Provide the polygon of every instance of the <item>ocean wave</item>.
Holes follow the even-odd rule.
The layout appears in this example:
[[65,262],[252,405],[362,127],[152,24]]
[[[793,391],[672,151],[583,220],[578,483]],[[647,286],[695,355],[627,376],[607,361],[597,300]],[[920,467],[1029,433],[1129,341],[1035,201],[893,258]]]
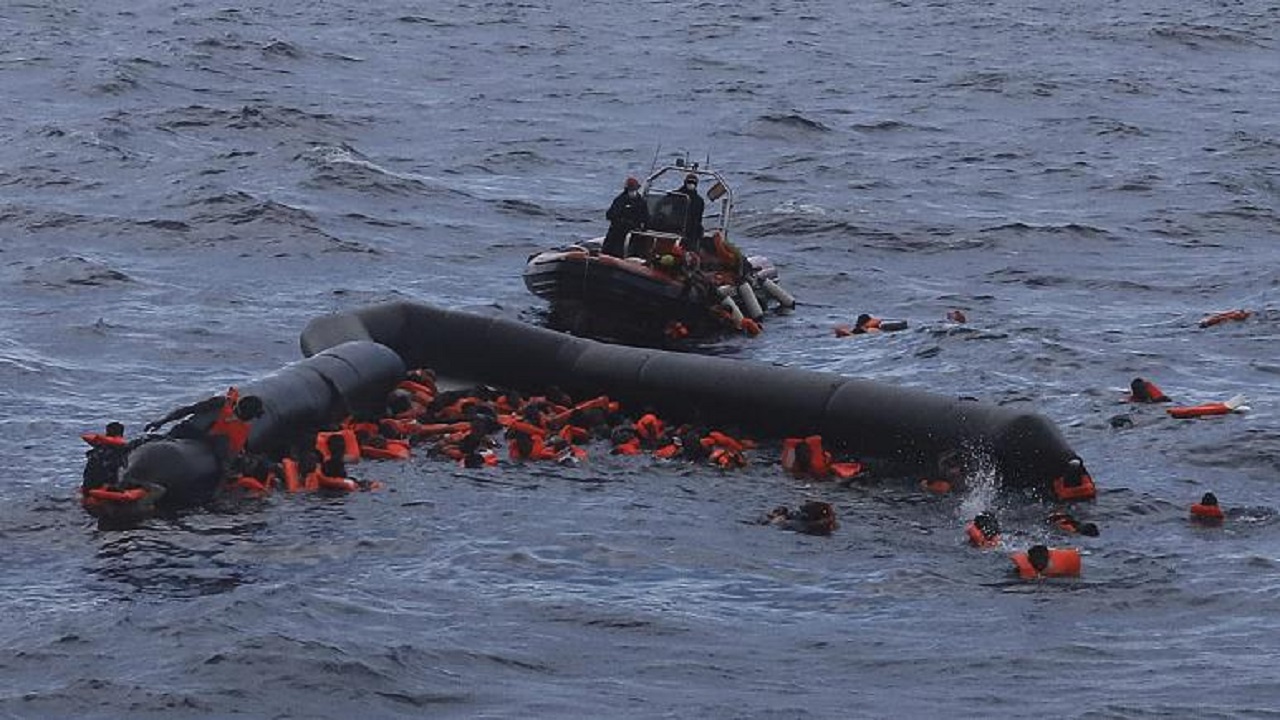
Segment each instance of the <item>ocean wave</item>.
[[316,145],[295,157],[314,168],[314,175],[303,184],[317,189],[344,188],[363,192],[384,193],[403,196],[442,192],[453,194],[458,192],[439,183],[411,173],[396,172],[374,162],[349,146],[343,145]]
[[806,117],[799,113],[793,113],[761,115],[749,124],[742,133],[750,136],[763,137],[792,137],[798,134],[830,133],[830,128],[822,123]]
[[1230,46],[1241,46],[1266,47],[1263,40],[1241,31],[1225,27],[1201,24],[1180,23],[1158,25],[1149,31],[1150,35],[1158,39],[1171,41],[1193,49],[1202,49],[1209,45]]
[[49,288],[94,287],[134,282],[131,278],[123,272],[110,267],[103,263],[76,255],[69,255],[41,261],[37,264],[26,265],[22,273],[22,283]]
[[1042,234],[1047,235],[1071,235],[1094,238],[1099,237],[1105,238],[1111,236],[1110,232],[1105,229],[1081,223],[1043,223],[1039,224],[1020,221],[1014,221],[1006,223],[982,228],[977,231],[986,234],[1009,234],[1021,236]]

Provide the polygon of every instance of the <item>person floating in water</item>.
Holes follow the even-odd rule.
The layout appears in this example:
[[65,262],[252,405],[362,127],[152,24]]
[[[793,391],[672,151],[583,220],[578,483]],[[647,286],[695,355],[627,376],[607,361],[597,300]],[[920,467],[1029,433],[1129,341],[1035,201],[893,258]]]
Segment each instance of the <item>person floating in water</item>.
[[605,254],[617,257],[624,257],[626,238],[629,232],[644,228],[649,222],[647,203],[640,193],[640,182],[634,177],[627,177],[623,190],[612,202],[605,216],[610,222],[610,226],[604,241],[602,251]]

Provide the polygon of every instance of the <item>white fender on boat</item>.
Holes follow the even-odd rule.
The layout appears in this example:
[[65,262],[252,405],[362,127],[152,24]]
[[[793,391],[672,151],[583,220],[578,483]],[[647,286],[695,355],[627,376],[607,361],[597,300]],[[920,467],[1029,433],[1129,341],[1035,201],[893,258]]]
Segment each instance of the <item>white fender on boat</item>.
[[721,298],[720,305],[728,310],[732,318],[732,323],[735,328],[741,329],[744,316],[737,303],[733,300],[732,295],[734,289],[730,286],[726,285],[717,287],[717,291]]
[[747,317],[749,317],[753,320],[758,321],[763,318],[764,312],[754,291],[750,283],[744,280],[738,287],[738,293]]
[[776,282],[767,278],[762,278],[761,284],[768,294],[776,300],[785,310],[794,310],[796,303],[795,298],[785,290]]

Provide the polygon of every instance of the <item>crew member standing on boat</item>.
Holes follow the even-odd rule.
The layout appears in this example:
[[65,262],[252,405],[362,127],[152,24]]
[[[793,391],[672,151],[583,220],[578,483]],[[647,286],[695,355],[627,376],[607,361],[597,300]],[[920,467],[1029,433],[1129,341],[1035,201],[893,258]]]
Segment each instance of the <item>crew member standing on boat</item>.
[[623,258],[627,233],[642,228],[648,223],[648,210],[645,200],[640,194],[640,182],[634,177],[627,177],[623,191],[615,198],[606,214],[610,226],[603,245],[602,253]]
[[698,193],[698,176],[694,173],[688,173],[685,177],[683,186],[675,191],[685,195],[689,198],[688,207],[686,213],[684,240],[686,248],[696,251],[702,249],[702,244],[704,231],[702,221],[705,206],[705,202]]

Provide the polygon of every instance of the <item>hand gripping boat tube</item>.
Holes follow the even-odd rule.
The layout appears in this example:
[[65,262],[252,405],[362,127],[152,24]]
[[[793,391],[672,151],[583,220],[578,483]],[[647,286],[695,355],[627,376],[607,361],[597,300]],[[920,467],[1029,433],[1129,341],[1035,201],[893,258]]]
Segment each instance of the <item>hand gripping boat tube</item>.
[[824,440],[859,455],[936,468],[940,457],[958,451],[982,454],[994,460],[1006,485],[1047,490],[1076,457],[1052,422],[1035,413],[832,374],[736,360],[606,344],[567,335],[510,320],[398,300],[311,320],[300,337],[303,354],[310,355],[350,340],[371,340],[394,349],[409,367],[431,367],[441,375],[501,386],[537,388],[555,385],[577,396],[605,394],[636,407],[649,405],[665,413],[713,422],[730,422],[758,432],[792,435],[820,434]]
[[[370,342],[350,342],[336,345],[312,357],[288,365],[267,376],[238,386],[242,396],[258,396],[263,402],[264,414],[252,422],[247,448],[251,452],[273,455],[287,451],[293,440],[347,415],[383,410],[386,395],[404,375],[406,369],[399,356],[389,348]],[[130,452],[122,474],[123,486],[158,486],[166,490],[155,504],[160,509],[193,506],[209,500],[221,480],[221,469],[210,443],[203,440],[162,438],[140,445]]]

